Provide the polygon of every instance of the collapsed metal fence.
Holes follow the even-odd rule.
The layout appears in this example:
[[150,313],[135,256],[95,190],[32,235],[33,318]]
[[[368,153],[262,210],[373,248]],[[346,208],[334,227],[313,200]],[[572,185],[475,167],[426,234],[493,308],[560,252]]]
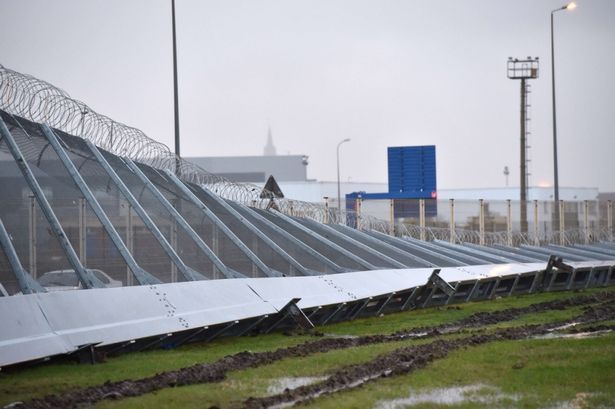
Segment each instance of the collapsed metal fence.
[[[612,284],[615,247],[611,241],[570,246],[538,246],[528,241],[506,246],[495,240],[476,245],[474,239],[451,239],[435,233],[425,238],[425,223],[419,225],[418,237],[409,227],[397,226],[357,213],[344,213],[341,220],[329,207],[288,200],[271,200],[254,187],[227,182],[185,162],[137,130],[109,120],[49,84],[0,66],[0,157],[3,167],[0,201],[0,331],[0,366],[98,348],[114,352],[211,339],[222,335],[269,331],[304,315],[304,321],[320,324],[383,312],[529,292]],[[346,225],[347,218],[358,222],[358,229]],[[84,288],[89,291],[59,291]]]

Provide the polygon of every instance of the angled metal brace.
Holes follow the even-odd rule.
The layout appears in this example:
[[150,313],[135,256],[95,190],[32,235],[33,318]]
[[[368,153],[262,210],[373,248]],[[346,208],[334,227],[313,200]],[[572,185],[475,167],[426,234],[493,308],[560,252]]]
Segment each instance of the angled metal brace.
[[234,278],[235,276],[230,272],[228,268],[217,256],[187,222],[176,209],[156,187],[134,162],[127,158],[122,158],[127,167],[136,175],[149,191],[164,207],[178,224],[187,234],[197,246],[209,259],[220,272],[227,278]]
[[414,303],[414,302],[417,298],[419,294],[419,289],[424,288],[424,286],[416,286],[412,291],[403,304],[400,309],[400,311],[405,311],[411,308],[411,306],[413,310],[416,307]]
[[517,274],[517,275],[514,280],[509,291],[508,296],[510,296],[513,294],[516,287],[517,286],[520,279],[520,274]]
[[328,225],[319,223],[309,219],[304,219],[305,223],[309,225],[314,226],[321,229],[345,242],[357,247],[384,262],[387,263],[394,268],[406,269],[408,266],[396,260],[353,238],[334,229]]
[[97,363],[95,346],[99,343],[90,343],[78,347],[75,351],[70,352],[69,355],[75,357],[81,365],[87,363],[92,365]]
[[297,326],[305,330],[310,330],[314,328],[314,325],[298,306],[297,304],[300,300],[300,298],[292,298],[278,313],[281,317],[272,325],[264,333],[269,333],[279,326],[287,317],[291,317],[295,322]]
[[421,305],[422,309],[426,307],[433,296],[437,289],[437,287],[436,286],[432,286],[428,296],[425,299]]
[[102,154],[94,144],[86,140],[86,144],[96,159],[98,163],[104,170],[141,219],[146,227],[150,232],[171,260],[182,274],[186,280],[191,281],[203,280],[206,279],[204,276],[187,266],[161,232],[149,215],[133,195],[121,179],[109,164]]
[[228,323],[228,324],[221,328],[213,332],[207,336],[202,340],[205,342],[210,342],[216,338],[221,336],[222,335],[232,327],[238,324],[239,322],[240,321],[236,320]]
[[162,282],[140,267],[122,240],[108,217],[84,180],[77,170],[65,151],[60,145],[58,139],[52,130],[46,125],[42,123],[41,127],[45,136],[79,189],[96,215],[118,251],[134,275],[137,280],[141,285],[154,284],[158,284]]
[[333,242],[303,225],[292,218],[276,210],[270,210],[271,213],[276,215],[286,222],[299,229],[313,238],[322,242],[331,248],[357,263],[368,270],[378,270],[380,268],[364,260],[358,256]]
[[62,227],[57,217],[53,211],[34,175],[18,146],[2,118],[0,116],[0,134],[6,141],[9,150],[37,201],[42,211],[65,254],[70,264],[75,271],[82,285],[86,288],[101,288],[105,285],[81,264],[80,260]]
[[321,325],[325,325],[336,315],[347,305],[344,301],[344,303],[339,304],[337,308],[323,320],[320,324]]
[[383,302],[379,309],[378,309],[374,315],[379,316],[395,294],[397,293],[395,292],[391,292]]
[[107,352],[108,355],[113,355],[120,352],[122,350],[136,343],[136,340],[132,339],[121,343]]
[[312,310],[308,316],[308,318],[312,319],[323,307],[321,306],[317,306],[313,311]]
[[593,266],[588,273],[587,279],[585,283],[584,288],[588,288],[590,284],[594,274],[595,270],[595,269]]
[[500,283],[501,279],[501,278],[498,277],[494,282],[494,284],[492,289],[489,295],[488,299],[492,299],[495,296],[496,292],[497,289]]
[[361,302],[350,315],[348,320],[352,320],[356,319],[359,315],[367,306],[373,299],[373,297],[368,297]]
[[446,299],[445,305],[449,305],[449,304],[452,300],[456,293],[458,288],[459,288],[460,284],[460,282],[457,282],[454,288],[454,292],[448,296],[447,301]]
[[237,336],[242,336],[248,333],[259,325],[270,316],[267,314],[260,317],[237,334]]
[[529,294],[534,293],[534,292],[539,286],[544,277],[544,271],[536,271],[534,275],[534,279],[528,292]]
[[23,294],[27,294],[43,292],[47,292],[45,288],[40,285],[23,267],[19,259],[10,237],[1,219],[0,220],[0,245],[8,259],[9,263],[17,280],[20,290]]
[[187,343],[199,336],[202,333],[208,329],[209,329],[209,326],[204,326],[196,330],[191,331],[190,333],[176,341],[171,343],[170,345],[175,348]]
[[280,274],[271,269],[259,259],[257,255],[252,252],[232,231],[232,230],[217,217],[176,175],[165,169],[165,174],[182,193],[196,206],[230,239],[253,263],[261,272],[270,277],[280,276]]
[[315,258],[336,273],[347,272],[348,270],[338,265],[305,243],[283,229],[282,229],[266,218],[256,212],[247,206],[236,202],[228,203],[237,209],[241,212],[247,213],[252,217],[253,217],[261,223],[266,225],[292,244],[300,248]]
[[577,270],[578,269],[574,269],[570,275],[566,287],[567,290],[571,289],[574,284],[574,279],[576,278]]
[[608,286],[611,280],[612,275],[613,277],[613,273],[615,270],[615,266],[610,266],[604,282],[603,286]]
[[289,254],[275,243],[271,238],[266,235],[225,201],[202,186],[198,186],[199,192],[211,199],[220,205],[244,226],[258,237],[274,252],[288,262],[291,266],[299,271],[303,275],[311,275],[303,265],[302,265]]
[[466,298],[465,302],[469,302],[474,296],[475,293],[479,287],[481,282],[480,280],[476,280],[476,281],[474,284],[474,285]]
[[141,346],[134,351],[134,352],[138,352],[146,350],[151,348],[159,344],[161,344],[167,339],[173,336],[173,333],[167,333],[169,334],[164,334],[157,337],[153,340],[152,341]]

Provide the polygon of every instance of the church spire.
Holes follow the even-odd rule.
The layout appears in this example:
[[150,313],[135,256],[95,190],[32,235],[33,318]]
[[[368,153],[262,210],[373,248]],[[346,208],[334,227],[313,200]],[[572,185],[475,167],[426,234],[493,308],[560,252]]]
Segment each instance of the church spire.
[[273,143],[271,128],[269,125],[268,127],[267,142],[264,148],[264,156],[276,156],[276,149]]

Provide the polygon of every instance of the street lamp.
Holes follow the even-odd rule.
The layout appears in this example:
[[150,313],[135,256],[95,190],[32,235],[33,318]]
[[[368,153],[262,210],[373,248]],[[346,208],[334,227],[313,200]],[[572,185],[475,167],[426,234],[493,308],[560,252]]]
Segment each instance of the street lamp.
[[[573,10],[576,6],[575,2],[571,2],[566,5],[552,11],[550,20],[551,24],[551,57],[552,79],[552,98],[553,132],[553,146],[554,168],[554,196],[555,206],[559,209],[558,202],[559,204],[559,191],[558,172],[557,149],[557,137],[556,114],[555,80],[554,65],[554,13],[563,10]],[[557,210],[558,218],[558,223],[560,217],[559,210]]]
[[179,118],[178,95],[177,55],[176,36],[175,6],[175,0],[171,0],[172,22],[172,40],[173,62],[174,107],[174,123],[175,139],[176,173],[179,177],[180,161],[180,137]]
[[342,144],[350,141],[350,138],[346,138],[338,143],[337,146],[337,186],[338,208],[338,223],[341,222],[341,199],[340,178],[340,164],[339,155],[340,147]]

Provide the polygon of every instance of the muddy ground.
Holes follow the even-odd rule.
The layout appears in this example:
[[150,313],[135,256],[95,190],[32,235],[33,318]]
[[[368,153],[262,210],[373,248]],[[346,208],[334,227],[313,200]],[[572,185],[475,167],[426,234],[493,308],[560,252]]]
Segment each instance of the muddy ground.
[[[290,347],[265,352],[253,353],[246,351],[225,357],[217,361],[165,372],[141,379],[118,381],[48,396],[13,406],[15,408],[74,408],[88,406],[105,399],[121,399],[143,395],[165,388],[222,381],[228,372],[263,366],[283,359],[378,343],[393,342],[411,338],[427,338],[445,334],[464,333],[471,329],[513,320],[525,315],[556,309],[560,310],[585,305],[585,312],[572,321],[589,324],[615,318],[615,292],[603,292],[590,295],[582,295],[565,299],[533,304],[527,307],[506,309],[494,312],[478,313],[457,321],[439,326],[415,328],[390,334],[363,336],[352,338],[321,338]],[[322,382],[289,390],[283,393],[266,397],[248,399],[239,407],[252,408],[263,408],[296,403],[322,395],[348,389],[377,378],[405,373],[424,367],[433,360],[442,358],[452,351],[461,348],[493,341],[519,339],[544,333],[569,322],[562,322],[542,325],[503,329],[488,333],[475,333],[463,338],[452,340],[437,340],[424,345],[402,348],[363,364],[345,368],[335,373]]]
[[[406,374],[424,367],[432,361],[446,357],[451,352],[465,347],[476,346],[490,342],[524,339],[549,332],[558,327],[571,323],[590,323],[608,320],[615,318],[615,303],[611,301],[595,306],[588,306],[582,314],[568,321],[536,325],[529,325],[509,328],[499,329],[489,333],[477,334],[457,339],[449,340],[439,339],[427,344],[400,348],[390,353],[384,354],[366,363],[349,366],[336,372],[321,382],[286,390],[279,394],[257,398],[250,397],[238,407],[249,409],[271,408],[286,407],[316,398],[323,395],[334,393],[358,387],[365,383],[380,378]],[[590,332],[594,327],[586,327],[583,331]]]

